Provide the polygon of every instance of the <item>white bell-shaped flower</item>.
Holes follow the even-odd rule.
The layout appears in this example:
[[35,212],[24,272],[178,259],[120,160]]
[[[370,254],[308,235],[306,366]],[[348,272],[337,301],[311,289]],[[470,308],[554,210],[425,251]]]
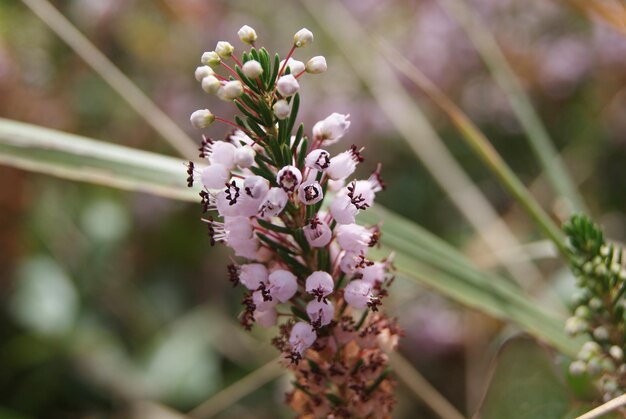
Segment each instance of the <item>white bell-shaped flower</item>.
[[337,242],[343,250],[358,253],[365,250],[369,246],[372,239],[372,232],[365,227],[355,224],[344,224],[337,226],[335,231]]
[[334,283],[332,277],[327,272],[323,271],[316,271],[307,277],[305,284],[305,288],[307,293],[313,295],[320,301],[333,292],[334,287]]
[[350,121],[348,121],[349,115],[346,115],[337,113],[333,113],[325,119],[316,123],[313,127],[313,136],[315,140],[323,141],[324,145],[330,145],[335,143],[343,137],[349,128],[350,124]]
[[281,188],[287,192],[291,192],[295,191],[300,184],[302,180],[302,175],[300,171],[296,166],[289,165],[282,168],[278,172],[276,177],[276,181]]
[[350,149],[350,150],[340,153],[336,156],[330,159],[329,165],[326,171],[327,176],[331,179],[336,180],[340,180],[348,178],[355,170],[358,163],[363,160],[355,146]]
[[307,304],[306,309],[308,315],[311,322],[317,325],[322,326],[328,325],[332,320],[334,316],[334,306],[331,301],[326,302],[322,302],[317,300],[312,300]]
[[282,188],[272,187],[267,193],[263,201],[259,206],[258,211],[259,216],[263,218],[272,217],[279,215],[283,210],[287,203],[289,198],[286,192]]
[[356,270],[361,274],[361,279],[366,282],[374,286],[375,285],[384,282],[386,274],[386,265],[380,262],[376,262],[371,265],[360,268]]
[[248,239],[242,240],[233,240],[229,241],[228,245],[234,250],[236,256],[241,257],[252,260],[255,260],[260,246],[259,242],[257,238],[253,236],[253,237]]
[[347,252],[341,257],[340,263],[340,267],[341,271],[350,276],[356,272],[358,268],[363,267],[364,257],[365,253]]
[[230,177],[230,172],[223,164],[215,163],[201,169],[201,181],[204,187],[208,189],[219,189],[223,188],[228,181]]
[[338,195],[333,202],[330,207],[330,212],[336,222],[340,224],[353,224],[359,211],[359,210],[352,202],[351,198],[344,194],[345,195]]
[[301,354],[313,344],[317,338],[317,334],[311,325],[307,323],[303,322],[297,322],[292,328],[289,339],[289,343],[292,351],[296,353]]
[[255,263],[249,264],[244,264],[240,266],[239,280],[244,286],[250,290],[257,290],[261,284],[267,284],[269,273],[267,269],[263,264]]
[[305,159],[305,166],[319,171],[325,171],[329,167],[330,161],[330,153],[325,150],[321,149],[315,149],[308,154]]
[[304,234],[307,241],[311,247],[324,247],[331,241],[332,237],[332,232],[327,223],[315,217],[309,224],[305,225],[303,229]]
[[277,300],[273,298],[269,299],[263,296],[262,291],[258,290],[253,292],[252,298],[257,310],[264,312],[271,310],[278,304]]
[[297,277],[287,270],[276,270],[270,274],[268,278],[270,295],[283,303],[291,299],[295,294],[298,288]]
[[320,184],[316,181],[308,181],[301,184],[298,190],[298,196],[301,202],[302,202],[306,205],[313,205],[319,202],[323,199],[323,190]]
[[213,164],[223,164],[226,168],[231,169],[235,166],[235,154],[236,148],[233,144],[223,141],[216,141],[210,145],[209,161]]
[[360,280],[354,280],[347,284],[344,290],[344,298],[347,303],[351,306],[357,309],[364,309],[371,300],[372,294],[372,286],[368,283],[364,281]]
[[245,145],[237,148],[234,154],[234,161],[235,165],[242,169],[247,169],[254,165],[256,153],[252,147],[248,145]]

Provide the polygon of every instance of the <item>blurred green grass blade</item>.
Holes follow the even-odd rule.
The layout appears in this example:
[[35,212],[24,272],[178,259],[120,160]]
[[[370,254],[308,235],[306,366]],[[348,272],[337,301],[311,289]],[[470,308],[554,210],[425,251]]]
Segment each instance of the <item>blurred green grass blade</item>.
[[487,277],[480,279],[469,270],[464,274],[453,275],[440,271],[436,268],[417,258],[400,243],[388,241],[389,247],[385,249],[396,251],[394,263],[400,276],[417,282],[437,291],[462,304],[480,311],[499,319],[515,323],[523,330],[536,338],[549,344],[561,352],[570,356],[575,356],[579,348],[579,343],[566,335],[563,329],[563,320],[557,316],[542,309],[539,304],[517,287],[500,279],[495,281]]
[[117,145],[97,141],[76,135],[0,118],[0,163],[10,166],[73,180],[84,181],[127,190],[147,192],[174,199],[193,201],[198,201],[198,190],[187,188],[184,161],[174,158]]
[[[396,253],[396,264],[403,275],[424,284],[461,303],[477,309],[500,319],[513,321],[524,330],[554,346],[565,353],[572,354],[576,351],[576,342],[566,337],[562,329],[562,319],[543,311],[515,285],[493,274],[481,272],[453,247],[408,220],[377,206],[362,213],[362,220],[373,222],[384,219],[382,227],[383,243],[392,248]],[[173,199],[188,201],[198,201],[197,191],[186,187],[184,160],[101,142],[70,134],[8,120],[0,119],[0,163],[15,167],[60,177],[129,190],[146,192]]]
[[530,146],[539,161],[548,180],[557,194],[568,200],[573,210],[585,212],[585,205],[573,182],[548,133],[515,73],[510,66],[492,34],[487,27],[472,10],[465,0],[439,0],[446,10],[464,29],[491,72],[496,82],[505,94],[522,127],[526,132]]
[[48,0],[22,0],[41,20],[65,42],[98,74],[158,133],[175,149],[183,156],[189,159],[195,159],[197,154],[195,142],[167,115],[123,73],[62,14]]
[[461,136],[482,162],[497,178],[501,183],[517,201],[546,237],[550,239],[566,259],[569,255],[565,247],[563,234],[560,229],[543,209],[515,173],[502,158],[484,134],[456,104],[416,67],[391,45],[381,40],[378,40],[379,51],[400,71],[407,77],[444,111],[459,132]]
[[567,386],[554,365],[548,352],[529,339],[514,339],[504,345],[497,359],[495,369],[483,403],[477,416],[483,419],[553,419],[564,418],[570,408],[570,396]]

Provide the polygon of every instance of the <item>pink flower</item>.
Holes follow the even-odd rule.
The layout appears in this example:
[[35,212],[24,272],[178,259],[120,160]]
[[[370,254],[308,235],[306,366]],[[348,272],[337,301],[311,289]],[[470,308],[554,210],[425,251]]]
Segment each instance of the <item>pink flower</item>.
[[331,241],[332,237],[332,232],[326,222],[322,221],[321,222],[316,216],[312,221],[303,228],[304,234],[306,239],[310,246],[315,247],[324,247]]
[[357,309],[361,309],[365,308],[370,301],[372,296],[371,291],[371,285],[364,281],[360,280],[353,280],[345,287],[344,292],[344,298],[347,303],[351,306]]
[[306,292],[316,297],[319,302],[326,298],[324,298],[332,293],[334,288],[334,283],[332,277],[327,272],[321,271],[316,271],[307,277],[305,285]]
[[298,288],[297,277],[290,272],[285,270],[277,270],[268,275],[270,295],[275,298],[284,303],[291,299],[295,294]]
[[312,323],[317,327],[328,325],[332,320],[334,316],[334,305],[330,302],[322,302],[317,300],[313,300],[307,304],[306,310],[309,317]]
[[317,335],[315,331],[311,325],[307,323],[303,322],[297,322],[292,328],[289,339],[289,344],[291,345],[292,351],[296,353],[301,354],[307,349],[316,341]]

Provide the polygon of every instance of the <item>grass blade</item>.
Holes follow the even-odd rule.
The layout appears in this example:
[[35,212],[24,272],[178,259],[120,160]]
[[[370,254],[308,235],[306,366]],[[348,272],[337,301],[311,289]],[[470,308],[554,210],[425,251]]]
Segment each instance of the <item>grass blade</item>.
[[548,180],[557,194],[568,200],[573,209],[578,212],[585,212],[584,203],[575,186],[547,131],[533,107],[519,80],[507,61],[492,34],[464,0],[439,0],[446,10],[463,28],[488,67],[497,83],[508,99],[515,114],[526,133],[532,150],[539,161]]
[[21,0],[62,39],[96,72],[141,116],[166,140],[184,157],[193,160],[197,158],[197,147],[192,139],[158,107],[126,76],[103,54],[64,16],[46,0]]
[[458,106],[453,102],[418,69],[389,44],[379,41],[379,51],[387,57],[390,62],[433,100],[447,115],[459,131],[466,142],[487,167],[494,173],[504,187],[509,191],[539,228],[554,244],[567,260],[568,255],[561,230],[541,207],[532,195],[497,152],[486,137]]

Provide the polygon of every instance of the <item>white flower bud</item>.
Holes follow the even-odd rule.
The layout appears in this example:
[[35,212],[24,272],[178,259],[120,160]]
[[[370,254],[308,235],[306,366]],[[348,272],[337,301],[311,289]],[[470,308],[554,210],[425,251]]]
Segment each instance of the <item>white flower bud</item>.
[[255,79],[260,76],[263,72],[263,70],[262,66],[258,61],[254,60],[250,60],[243,64],[242,71],[248,78]]
[[244,264],[240,266],[239,281],[248,289],[253,291],[258,289],[261,284],[267,284],[269,274],[267,269],[264,265],[257,263],[253,263],[251,264]]
[[273,110],[275,115],[278,119],[282,120],[289,116],[289,115],[291,111],[289,103],[286,100],[282,99],[276,102],[273,106]]
[[325,119],[316,123],[313,127],[313,135],[316,140],[323,141],[325,145],[330,145],[335,143],[341,139],[347,131],[350,125],[350,121],[348,121],[349,115],[345,115],[337,113],[333,113]]
[[234,48],[229,42],[225,41],[219,41],[216,46],[215,51],[219,56],[219,57],[223,59],[227,59],[231,57],[234,50]]
[[297,322],[293,327],[290,334],[289,343],[293,352],[301,354],[313,344],[317,338],[316,333],[311,325],[307,323],[303,322]]
[[298,196],[301,202],[302,202],[306,205],[313,205],[317,203],[323,199],[323,190],[320,184],[316,181],[308,181],[301,184],[298,190]]
[[299,84],[297,80],[293,75],[289,74],[290,75],[285,75],[280,77],[277,83],[277,91],[284,97],[288,97],[293,95],[297,92],[299,88]]
[[[297,75],[305,71],[305,65],[303,62],[296,60],[292,58],[289,58],[285,67],[290,69],[290,73],[294,75]],[[279,68],[283,68],[285,64],[285,60],[282,60],[279,65]]]
[[294,35],[294,45],[299,48],[304,46],[313,41],[314,37],[312,32],[305,28],[304,28],[300,30]]
[[284,303],[291,299],[295,294],[298,288],[297,277],[287,270],[276,270],[270,274],[268,278],[269,284],[269,291],[271,296],[277,298],[280,302]]
[[371,291],[371,285],[361,280],[354,280],[347,284],[344,290],[344,298],[347,303],[351,306],[357,309],[361,309],[365,308],[370,301],[372,296]]
[[213,75],[209,75],[209,76],[204,77],[201,82],[202,89],[207,93],[212,94],[218,93],[217,92],[221,86],[221,82],[214,76]]
[[198,82],[201,82],[205,77],[214,75],[214,71],[211,67],[207,65],[203,65],[196,68],[195,73],[195,77]]
[[579,376],[583,375],[586,371],[587,370],[587,366],[585,362],[579,360],[571,363],[569,367],[570,374],[573,376]]
[[622,348],[616,345],[614,345],[610,347],[609,352],[612,357],[617,361],[621,362],[622,361],[624,356]]
[[243,94],[243,87],[242,83],[238,80],[234,80],[226,83],[217,90],[217,96],[221,99],[225,101],[231,101],[237,98]]
[[315,149],[308,154],[305,159],[305,166],[319,171],[323,171],[327,169],[330,163],[330,154],[326,150],[320,149]]
[[250,168],[254,164],[254,160],[256,153],[252,147],[248,145],[244,145],[244,146],[237,148],[234,155],[234,161],[237,166],[243,169]]
[[227,181],[229,180],[230,174],[228,170],[224,165],[220,164],[211,164],[201,170],[201,181],[204,187],[208,189],[219,189],[223,188]]
[[221,63],[221,59],[219,55],[214,51],[210,51],[208,52],[204,52],[201,58],[201,60],[202,64],[207,65],[211,67],[215,67],[219,65]]
[[321,56],[315,56],[308,61],[306,65],[306,69],[307,73],[316,74],[324,73],[327,69],[327,65],[325,57]]
[[257,39],[257,35],[254,29],[247,25],[245,25],[241,27],[237,33],[240,40],[244,43],[249,44],[253,44]]
[[604,341],[608,340],[609,336],[609,332],[607,328],[603,326],[599,326],[593,331],[593,335],[595,339],[600,341]]
[[287,192],[293,192],[300,184],[302,180],[302,175],[299,169],[294,166],[289,165],[284,167],[277,173],[276,180],[279,186]]
[[190,117],[190,121],[193,126],[198,129],[205,128],[212,124],[215,120],[215,116],[207,109],[203,109],[201,110],[197,110],[192,113]]
[[322,221],[315,217],[312,221],[303,228],[304,234],[306,239],[310,246],[315,247],[324,247],[331,241],[332,237],[332,232],[326,222]]
[[325,303],[317,300],[311,300],[307,305],[306,310],[311,322],[319,322],[319,326],[324,326],[329,324],[332,320],[334,316],[334,305],[330,302]]

